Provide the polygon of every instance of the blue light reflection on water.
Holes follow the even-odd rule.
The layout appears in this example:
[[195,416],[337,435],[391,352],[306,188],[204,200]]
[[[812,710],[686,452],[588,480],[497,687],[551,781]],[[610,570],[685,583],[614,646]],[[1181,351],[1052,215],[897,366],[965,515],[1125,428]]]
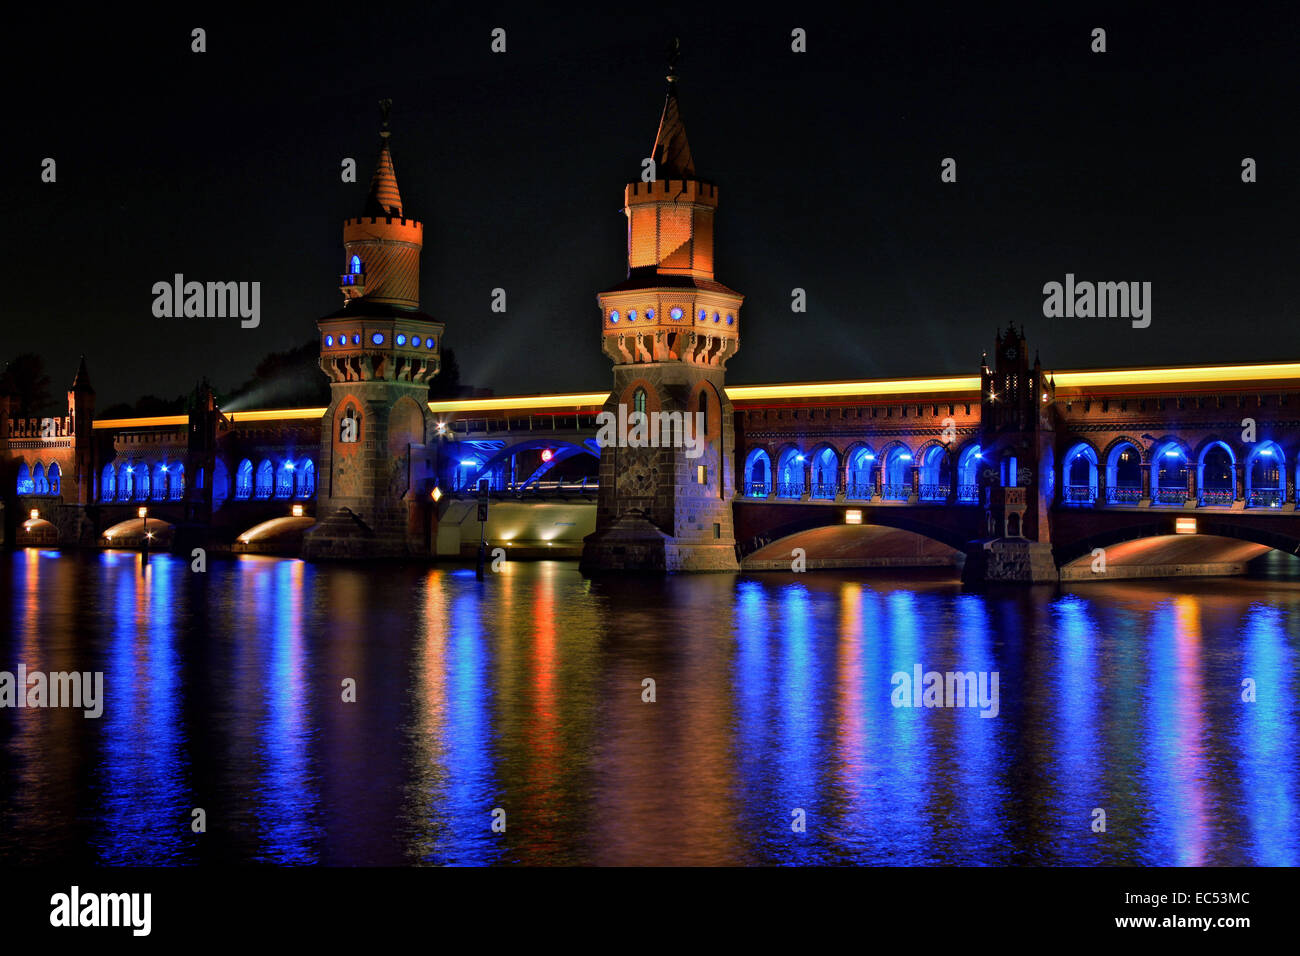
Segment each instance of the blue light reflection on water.
[[[311,863],[665,862],[826,863],[1297,863],[1297,752],[1300,589],[1284,582],[1116,584],[1005,594],[964,593],[955,583],[823,573],[588,582],[566,563],[516,564],[480,583],[462,569],[315,566],[271,557],[212,563],[205,579],[170,555],[76,554],[16,553],[0,580],[6,624],[0,668],[104,669],[106,706],[99,722],[53,710],[0,710],[0,861],[58,857],[101,863],[176,863],[211,859]],[[892,675],[922,671],[1000,672],[999,716],[984,719],[977,708],[894,707]],[[340,701],[340,676],[357,677],[358,702]],[[208,810],[209,833],[190,833],[191,808]],[[509,833],[492,832],[491,811],[500,805],[509,815]],[[644,677],[659,680],[658,702],[642,701]],[[1092,831],[1093,808],[1107,810],[1107,833]],[[1256,681],[1258,700],[1240,700],[1244,677]],[[791,829],[796,808],[806,814],[806,832]]]

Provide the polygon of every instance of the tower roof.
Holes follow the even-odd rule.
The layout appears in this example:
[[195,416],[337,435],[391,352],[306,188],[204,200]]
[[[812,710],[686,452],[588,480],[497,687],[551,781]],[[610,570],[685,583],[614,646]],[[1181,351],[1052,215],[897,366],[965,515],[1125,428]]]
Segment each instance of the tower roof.
[[72,391],[93,392],[84,355],[81,355],[78,369],[71,386]]
[[655,163],[656,179],[695,179],[695,169],[683,122],[681,118],[676,89],[677,81],[676,61],[678,53],[678,44],[674,41],[667,78],[668,86],[664,107],[652,154]]
[[402,217],[402,203],[392,160],[388,117],[391,106],[391,100],[385,99],[380,102],[382,119],[380,136],[381,140],[380,150],[371,181],[365,212],[365,216],[386,217]]

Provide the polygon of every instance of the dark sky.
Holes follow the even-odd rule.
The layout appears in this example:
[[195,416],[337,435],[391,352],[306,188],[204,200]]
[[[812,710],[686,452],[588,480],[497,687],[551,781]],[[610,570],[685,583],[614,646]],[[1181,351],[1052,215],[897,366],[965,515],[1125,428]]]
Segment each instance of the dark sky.
[[[465,381],[506,393],[606,388],[612,379],[601,351],[595,293],[626,276],[622,191],[650,150],[664,96],[664,47],[675,33],[682,39],[680,102],[699,174],[719,184],[717,278],[744,294],[740,351],[728,370],[733,383],[975,372],[998,327],[1022,322],[1050,368],[1299,359],[1300,87],[1296,15],[1263,8],[1173,5],[1152,14],[1119,5],[1041,3],[1017,14],[922,4],[871,15],[785,4],[774,14],[626,3],[587,15],[563,6],[421,5],[400,13],[387,4],[317,9],[282,20],[217,11],[148,19],[128,6],[97,20],[52,5],[8,33],[5,228],[4,357],[37,350],[62,388],[84,351],[102,404],[185,391],[204,373],[224,388],[244,380],[260,356],[314,338],[314,320],[340,306],[341,220],[360,212],[377,144],[377,99],[391,96],[395,165],[407,212],[425,221],[422,308],[444,321]],[[151,286],[179,272],[198,280],[260,280],[263,324],[245,331],[232,319],[154,319]],[[1141,331],[1121,320],[1044,318],[1042,285],[1069,272],[1083,279],[1153,283],[1153,324]],[[191,27],[208,29],[208,53],[189,53]],[[360,183],[340,183],[341,158],[357,158]],[[58,184],[40,183],[42,157],[57,158]],[[790,313],[791,288],[807,289],[808,314]],[[940,183],[940,160],[957,159],[958,183]],[[1108,53],[1089,52],[1091,29],[1106,28]],[[808,53],[790,52],[791,28],[807,29]],[[1259,183],[1241,183],[1240,161],[1257,159]],[[490,31],[506,28],[508,53],[490,53]],[[490,312],[492,288],[508,290],[506,315]]]

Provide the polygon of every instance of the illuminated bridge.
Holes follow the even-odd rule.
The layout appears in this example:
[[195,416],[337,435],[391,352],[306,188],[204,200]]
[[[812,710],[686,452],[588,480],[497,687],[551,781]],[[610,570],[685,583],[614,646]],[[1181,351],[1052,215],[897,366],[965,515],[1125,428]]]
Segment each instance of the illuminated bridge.
[[[1271,552],[1300,553],[1296,492],[1300,469],[1300,364],[1049,372],[1027,359],[1023,336],[1008,329],[978,376],[728,387],[736,437],[728,490],[742,568],[790,570],[797,556],[807,568],[984,566],[1000,551],[1034,579],[1239,573]],[[3,419],[5,539],[16,546],[138,547],[147,532],[158,547],[297,552],[315,517],[323,408],[222,412],[202,389],[188,415],[96,421],[84,363],[69,393],[69,416],[55,420]],[[595,524],[600,455],[597,416],[611,396],[589,393],[432,402],[437,440],[407,452],[397,489],[411,517],[414,552],[462,558],[478,545],[477,488],[485,481],[491,497],[485,539],[515,556],[576,556]]]

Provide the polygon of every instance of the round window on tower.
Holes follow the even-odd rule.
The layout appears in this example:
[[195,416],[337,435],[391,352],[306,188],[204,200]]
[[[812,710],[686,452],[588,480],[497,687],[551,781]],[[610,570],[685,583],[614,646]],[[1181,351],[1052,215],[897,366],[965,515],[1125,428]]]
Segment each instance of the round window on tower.
[[436,347],[436,342],[434,337],[431,336],[426,339],[426,346],[428,349],[432,349]]
[[733,315],[729,314],[727,317],[727,325],[733,325],[735,320]]
[[332,347],[334,343],[333,335],[327,335],[325,341],[325,345],[328,347]]
[[675,307],[670,310],[670,315],[673,321],[679,321],[682,319],[683,313],[682,309]]
[[419,348],[422,343],[421,336],[412,336],[410,340],[412,347]]
[[396,345],[401,346],[406,345],[407,339],[406,334],[398,333],[395,338]]
[[720,315],[716,311],[713,315],[713,323],[720,323]]
[[354,333],[352,337],[352,344],[356,345],[360,345],[361,338],[360,333]]
[[646,309],[646,317],[647,321],[652,321],[655,316],[655,309]]
[[609,313],[609,318],[611,323],[618,323],[620,320],[620,313],[616,310],[614,310]]
[[637,311],[633,309],[628,311],[628,322],[635,322],[637,318]]
[[376,345],[380,345],[384,343],[384,334],[377,332],[372,334],[372,343]]
[[698,315],[698,320],[703,323],[707,317],[707,313],[705,309],[700,309]]

